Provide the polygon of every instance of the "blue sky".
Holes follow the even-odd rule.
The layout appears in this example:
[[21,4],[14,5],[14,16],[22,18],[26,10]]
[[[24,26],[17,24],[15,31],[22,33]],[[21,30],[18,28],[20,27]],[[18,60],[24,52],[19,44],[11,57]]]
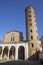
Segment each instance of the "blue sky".
[[25,21],[26,23],[25,16],[25,9],[26,7],[31,5],[34,6],[35,9],[36,19],[38,29],[39,37],[40,38],[43,33],[43,0],[0,0],[0,40],[3,40],[4,36],[4,34],[12,30],[16,30],[22,32],[23,32],[24,39],[26,39],[26,26]]

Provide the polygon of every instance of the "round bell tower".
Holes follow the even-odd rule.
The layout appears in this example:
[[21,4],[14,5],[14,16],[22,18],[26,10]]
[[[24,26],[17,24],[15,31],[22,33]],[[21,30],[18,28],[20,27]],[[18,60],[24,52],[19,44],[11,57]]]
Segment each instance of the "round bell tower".
[[28,54],[29,52],[29,57],[36,53],[39,49],[39,45],[38,32],[37,27],[35,14],[34,7],[30,6],[28,8],[27,6],[25,10],[26,18],[26,40],[27,38],[29,51]]

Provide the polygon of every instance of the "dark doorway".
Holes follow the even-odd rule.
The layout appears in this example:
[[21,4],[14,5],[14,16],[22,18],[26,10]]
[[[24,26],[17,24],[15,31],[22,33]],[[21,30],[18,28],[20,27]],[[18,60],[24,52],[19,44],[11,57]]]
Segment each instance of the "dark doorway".
[[18,59],[23,60],[25,60],[25,50],[23,46],[20,46],[18,50]]
[[10,50],[9,57],[11,59],[15,59],[15,47],[13,45]]

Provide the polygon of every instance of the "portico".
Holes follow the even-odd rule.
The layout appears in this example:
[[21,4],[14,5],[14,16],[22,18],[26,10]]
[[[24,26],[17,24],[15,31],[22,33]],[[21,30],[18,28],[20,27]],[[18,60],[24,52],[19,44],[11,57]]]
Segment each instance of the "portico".
[[14,43],[16,42],[12,43],[4,43],[0,44],[0,47],[2,51],[1,51],[0,55],[0,59],[8,59],[6,60],[12,59],[10,60],[14,59],[12,60],[18,60],[18,59],[22,60],[26,60],[28,57],[28,50],[29,52],[28,46],[28,42],[22,42]]

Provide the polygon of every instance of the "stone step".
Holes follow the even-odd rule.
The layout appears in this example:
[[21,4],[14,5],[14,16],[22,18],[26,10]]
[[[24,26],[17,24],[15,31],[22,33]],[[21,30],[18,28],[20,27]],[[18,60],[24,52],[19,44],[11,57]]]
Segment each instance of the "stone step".
[[1,65],[43,65],[43,64],[42,64],[38,61],[24,61],[20,60],[22,61],[17,60],[19,61],[14,60],[16,61],[12,61],[1,63],[0,64]]

